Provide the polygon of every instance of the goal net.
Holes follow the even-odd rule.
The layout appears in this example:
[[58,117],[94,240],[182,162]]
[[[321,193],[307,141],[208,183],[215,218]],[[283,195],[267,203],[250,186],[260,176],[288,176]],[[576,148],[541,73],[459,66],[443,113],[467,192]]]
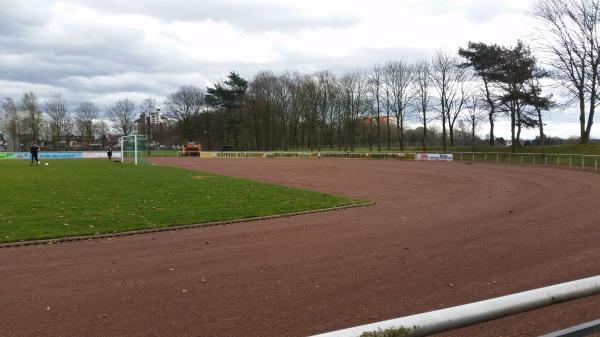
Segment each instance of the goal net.
[[121,161],[124,163],[132,163],[136,165],[146,163],[146,152],[147,138],[145,135],[141,135],[133,134],[135,135],[121,136]]

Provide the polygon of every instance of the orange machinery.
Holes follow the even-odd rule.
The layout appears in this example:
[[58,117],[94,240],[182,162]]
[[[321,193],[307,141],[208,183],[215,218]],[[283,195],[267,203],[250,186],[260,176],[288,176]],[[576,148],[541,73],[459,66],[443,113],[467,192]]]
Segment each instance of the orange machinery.
[[201,149],[201,145],[200,144],[188,143],[182,147],[182,154],[185,156],[200,156]]

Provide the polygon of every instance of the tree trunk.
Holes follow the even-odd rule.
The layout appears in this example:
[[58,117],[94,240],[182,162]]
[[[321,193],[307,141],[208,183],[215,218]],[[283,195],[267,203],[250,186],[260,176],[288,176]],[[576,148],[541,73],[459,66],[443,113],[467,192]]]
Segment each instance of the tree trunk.
[[476,118],[474,115],[470,117],[473,119],[471,120],[472,128],[471,132],[472,144],[472,151],[475,152],[476,150],[475,130],[476,128]]
[[371,152],[373,149],[373,123],[372,118],[370,118],[369,129],[368,135],[369,139],[369,148]]
[[489,116],[490,128],[490,135],[489,144],[492,146],[496,145],[495,144],[494,129],[494,123],[495,107],[494,102],[491,97],[491,93],[490,93],[488,81],[484,78],[484,85],[486,97],[486,99],[490,108],[490,111],[488,115]]
[[521,146],[521,138],[522,124],[521,109],[520,104],[517,104],[516,122],[517,126],[517,132],[516,139],[518,143],[519,146]]
[[389,91],[388,93],[386,88],[386,106],[387,126],[387,145],[388,151],[391,150],[391,137],[390,118],[390,110]]
[[491,112],[487,115],[489,116],[490,130],[489,143],[492,147],[493,146],[495,145],[494,126],[494,114],[495,113]]
[[427,134],[427,122],[425,117],[424,115],[423,122],[423,132],[422,143],[422,147],[423,151],[427,151],[427,146],[426,142]]
[[586,144],[589,143],[590,138],[591,130],[593,124],[595,112],[595,100],[592,99],[590,106],[589,112],[587,125],[585,133]]
[[541,109],[537,109],[538,116],[538,120],[540,135],[540,144],[543,150],[545,146],[545,137],[543,128],[542,113]]
[[578,94],[579,98],[580,118],[580,143],[582,144],[586,144],[590,141],[589,140],[587,136],[585,127],[586,123],[585,99],[585,96],[583,90],[584,89],[580,89]]
[[516,138],[515,134],[516,122],[516,113],[514,107],[511,107],[511,150],[513,153],[516,152]]
[[446,121],[446,117],[445,113],[443,113],[442,124],[443,126],[442,131],[442,143],[443,151],[446,152],[447,150],[447,138]]

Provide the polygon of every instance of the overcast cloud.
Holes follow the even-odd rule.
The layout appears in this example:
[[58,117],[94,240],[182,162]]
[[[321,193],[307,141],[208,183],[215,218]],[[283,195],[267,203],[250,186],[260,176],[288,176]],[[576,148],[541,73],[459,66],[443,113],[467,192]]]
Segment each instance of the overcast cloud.
[[[527,15],[531,2],[520,0],[401,0],[395,1],[305,0],[301,1],[181,0],[106,0],[102,1],[0,0],[0,96],[17,98],[25,91],[31,90],[39,96],[62,93],[73,106],[83,100],[91,100],[103,107],[126,95],[138,102],[148,96],[157,97],[159,101],[182,85],[205,87],[221,79],[230,71],[235,70],[248,79],[260,70],[308,72],[327,68],[337,72],[371,67],[373,63],[394,59],[417,60],[431,55],[434,50],[440,48],[454,52],[469,41],[478,41],[514,44],[518,38],[527,39],[533,32],[534,20]],[[577,115],[571,112],[556,112],[548,122],[550,135],[566,136],[577,135]],[[508,136],[508,130],[504,127],[499,131],[502,136]],[[600,137],[600,130],[596,128],[595,137]],[[525,135],[534,136],[535,130]]]

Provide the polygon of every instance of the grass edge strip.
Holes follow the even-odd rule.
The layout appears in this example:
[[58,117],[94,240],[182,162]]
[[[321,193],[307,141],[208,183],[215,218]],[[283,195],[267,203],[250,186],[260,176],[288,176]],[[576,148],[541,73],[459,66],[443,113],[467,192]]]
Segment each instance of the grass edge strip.
[[90,235],[70,236],[59,238],[20,241],[4,243],[0,243],[0,249],[5,248],[39,245],[47,245],[78,241],[88,241],[98,239],[110,238],[162,232],[197,228],[204,227],[209,227],[248,222],[265,220],[283,218],[309,214],[313,214],[346,209],[369,206],[376,205],[374,201],[327,208],[302,211],[278,214],[263,216],[235,219],[183,225],[175,225],[156,228],[143,229],[112,233],[94,234]]

